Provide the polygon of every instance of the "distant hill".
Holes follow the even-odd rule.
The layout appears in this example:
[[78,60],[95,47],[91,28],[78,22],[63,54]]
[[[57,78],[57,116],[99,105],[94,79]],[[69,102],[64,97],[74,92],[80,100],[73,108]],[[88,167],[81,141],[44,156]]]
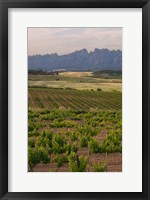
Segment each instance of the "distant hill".
[[89,52],[85,49],[79,50],[66,55],[59,55],[56,53],[53,54],[39,55],[28,56],[28,69],[31,70],[35,70],[40,69],[44,71],[62,71],[60,70],[69,71],[87,71],[108,70],[122,70],[122,51],[118,50],[111,50],[113,51],[106,49],[98,49],[96,48],[93,52]]
[[122,70],[101,70],[99,71],[95,71],[93,72],[93,76],[91,77],[99,78],[112,79],[110,78],[115,79],[122,79]]

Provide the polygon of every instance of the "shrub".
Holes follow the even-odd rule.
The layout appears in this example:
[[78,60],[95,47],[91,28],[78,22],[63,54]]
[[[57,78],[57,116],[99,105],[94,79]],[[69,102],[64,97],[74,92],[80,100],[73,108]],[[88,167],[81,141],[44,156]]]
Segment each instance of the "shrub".
[[81,120],[81,117],[77,116],[73,116],[69,119],[77,121]]
[[88,161],[87,157],[81,156],[79,158],[79,171],[82,172],[86,172],[87,170],[87,165]]
[[28,150],[28,161],[31,171],[33,171],[33,167],[38,163],[39,163],[39,158],[37,152],[35,151],[36,150],[29,147]]
[[74,142],[71,146],[71,151],[73,152],[77,152],[77,142]]
[[52,149],[54,153],[60,153],[58,154],[62,153],[66,153],[64,152],[68,150],[68,146],[66,142],[65,138],[64,138],[60,135],[57,134],[53,137],[52,142]]
[[101,145],[100,144],[101,150],[102,152],[106,152],[110,153],[115,152],[122,152],[122,135],[121,131],[117,130],[113,131],[108,135],[107,136],[103,141]]
[[94,153],[100,153],[101,151],[99,143],[94,139],[92,139],[89,143],[91,152]]
[[73,112],[76,114],[84,114],[88,112],[84,110],[83,110],[77,110]]
[[49,132],[43,131],[38,138],[37,142],[36,143],[37,148],[38,147],[42,147],[47,148],[47,149],[49,152],[50,153],[51,152],[52,144],[52,136],[53,136],[52,132]]
[[106,170],[106,163],[104,162],[100,163],[95,163],[94,166],[94,171],[97,172],[105,172]]
[[28,131],[28,136],[30,137],[35,136],[39,136],[40,134],[36,128],[32,131]]
[[32,148],[36,147],[35,146],[35,142],[34,139],[29,138],[28,142],[28,146]]
[[90,120],[92,116],[93,118],[93,113],[89,112],[87,113],[83,116],[87,119],[90,118]]
[[69,168],[71,172],[86,172],[87,170],[87,157],[85,157],[81,156],[79,157],[73,152],[72,151],[68,159],[69,161]]
[[68,132],[69,136],[72,141],[76,141],[78,137],[77,138],[77,133],[75,132]]
[[65,127],[69,128],[74,127],[75,123],[70,121],[67,121],[63,120],[65,121],[61,121],[57,119],[56,120],[55,119],[51,125],[50,123],[50,127],[54,128],[55,127],[60,128]]
[[45,164],[50,162],[50,160],[49,153],[46,151],[47,150],[42,147],[38,147],[40,148],[37,148],[37,150],[40,162],[44,163]]
[[48,153],[45,149],[41,147],[32,149],[32,148],[29,147],[28,150],[28,162],[31,169],[31,171],[33,171],[33,167],[37,164],[40,163],[40,162],[45,164],[50,162],[50,158]]
[[97,88],[97,91],[102,91],[102,89],[101,88]]
[[57,167],[59,167],[63,166],[63,163],[67,163],[68,161],[68,159],[66,155],[61,155],[61,156],[57,154],[55,158],[55,162],[57,162]]
[[53,141],[54,141],[60,145],[61,146],[63,146],[66,142],[63,136],[62,136],[58,134],[57,134],[53,137]]
[[80,146],[83,147],[87,147],[88,145],[88,138],[85,136],[81,136],[80,139]]
[[44,120],[49,120],[50,116],[49,118],[49,114],[43,114],[45,115],[41,116],[41,119]]
[[29,121],[28,126],[28,131],[30,132],[34,130],[35,128],[34,124],[31,124]]
[[42,110],[39,112],[41,114],[39,115],[48,114],[50,113],[50,110]]
[[95,129],[88,125],[89,126],[83,126],[85,127],[81,126],[76,127],[78,132],[80,133],[80,135],[88,137],[88,136],[92,136],[97,135],[97,131],[100,129]]
[[95,120],[91,120],[91,119],[86,123],[92,127],[96,127],[98,124],[99,123]]

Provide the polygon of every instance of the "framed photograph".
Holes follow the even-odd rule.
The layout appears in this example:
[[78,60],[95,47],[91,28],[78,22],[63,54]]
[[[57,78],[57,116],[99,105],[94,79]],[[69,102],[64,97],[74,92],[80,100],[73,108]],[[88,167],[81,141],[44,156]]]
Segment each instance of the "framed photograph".
[[69,1],[35,0],[6,0],[1,2],[1,17],[0,24],[2,48],[0,61],[1,65],[0,71],[1,77],[0,91],[1,101],[0,139],[1,145],[0,164],[1,168],[0,173],[1,186],[0,195],[1,199],[62,199],[66,198],[73,199],[91,198],[110,199],[114,198],[125,199],[150,199],[149,186],[150,177],[149,118],[149,102],[150,90],[149,86],[150,66],[149,54],[150,46],[150,2],[139,0],[128,1],[122,0],[105,1],[101,0],[94,1],[88,0],[83,1],[73,0]]

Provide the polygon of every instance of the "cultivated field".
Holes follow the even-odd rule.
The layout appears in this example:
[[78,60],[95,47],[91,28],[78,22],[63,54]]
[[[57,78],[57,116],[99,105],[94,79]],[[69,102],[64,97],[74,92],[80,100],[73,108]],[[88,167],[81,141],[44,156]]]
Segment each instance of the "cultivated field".
[[28,94],[29,96],[29,106],[33,109],[62,109],[85,110],[90,110],[94,109],[99,110],[106,110],[121,109],[122,103],[121,99],[122,97],[122,93],[120,92],[112,92],[92,91],[85,90],[83,91],[79,90],[63,89],[59,89],[49,88],[51,89],[43,88],[29,88]]
[[29,75],[29,87],[33,86],[55,88],[71,88],[81,90],[97,90],[98,87],[104,91],[114,91],[112,90],[122,91],[122,81],[121,79],[111,78],[101,78],[93,76],[94,75],[90,72],[62,72],[64,73],[59,73],[59,75],[46,75],[48,76],[42,75]]
[[[29,171],[40,172],[110,172],[118,172],[122,171],[122,104],[121,79],[111,79],[93,78],[91,73],[77,73],[66,72],[59,75],[30,75],[29,78],[28,103],[28,155]],[[119,88],[118,90],[115,84],[120,84]],[[58,86],[54,85],[53,82],[57,82]],[[70,87],[71,82],[75,87]],[[107,84],[112,84],[110,89]],[[105,85],[102,89],[102,82]],[[67,84],[62,85],[63,81]],[[86,83],[88,85],[85,91]],[[83,87],[78,87],[83,84]]]

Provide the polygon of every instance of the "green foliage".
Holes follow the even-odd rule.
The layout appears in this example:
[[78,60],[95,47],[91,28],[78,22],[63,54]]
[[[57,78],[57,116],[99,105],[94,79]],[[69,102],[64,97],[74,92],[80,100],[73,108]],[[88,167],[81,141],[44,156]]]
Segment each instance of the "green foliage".
[[28,131],[28,136],[30,137],[35,136],[39,136],[40,133],[38,132],[37,128],[33,128],[35,129],[32,131]]
[[32,123],[28,123],[28,131],[30,132],[34,130],[35,128],[34,122],[32,125]]
[[94,166],[94,171],[97,172],[105,172],[106,170],[106,163],[104,162],[100,163],[95,163]]
[[101,88],[97,88],[97,91],[102,91],[102,89]]
[[51,152],[52,144],[52,140],[53,134],[54,133],[50,132],[43,131],[39,136],[37,141],[36,144],[37,147],[43,147],[47,149],[49,153]]
[[78,134],[77,133],[73,131],[69,131],[68,134],[69,136],[72,141],[76,141],[78,137]]
[[42,147],[38,147],[40,148],[37,148],[37,150],[40,162],[44,163],[45,164],[50,162],[50,158],[49,153],[46,151],[47,150]]
[[77,142],[74,142],[71,146],[71,151],[73,152],[77,152],[77,148],[78,150],[77,146]]
[[98,135],[96,134],[100,132],[100,128],[94,128],[89,125],[85,125],[87,126],[76,126],[77,131],[81,134],[80,135],[88,137],[88,136],[92,136],[96,135]]
[[110,134],[109,133],[100,145],[95,139],[93,139],[89,142],[90,146],[90,149],[92,153],[104,153],[108,152],[106,153],[120,152],[121,154],[122,150],[122,136],[121,131],[116,131],[118,130],[114,131],[113,130]]
[[32,119],[39,117],[39,113],[35,112],[37,113],[34,112],[30,109],[29,108],[28,117],[29,120]]
[[64,112],[59,112],[59,110],[57,111],[52,110],[48,113],[44,113],[41,117],[42,120],[56,120],[56,122],[59,122],[65,119],[66,115],[66,113]]
[[110,153],[115,152],[122,152],[122,135],[121,131],[115,130],[117,131],[113,131],[108,135],[107,136],[103,141],[101,145],[101,147],[100,147],[102,152],[106,152]]
[[77,110],[73,112],[76,114],[83,114],[88,113],[84,110]]
[[74,152],[71,152],[71,153],[68,159],[69,159],[69,168],[71,172],[86,172],[87,170],[87,157],[82,156],[78,157]]
[[80,146],[83,147],[87,147],[88,145],[88,141],[89,141],[87,137],[85,136],[81,136],[80,139]]
[[41,110],[39,113],[39,115],[49,114],[51,111],[49,110]]
[[[40,116],[43,115],[43,119],[46,120],[53,120],[58,118],[59,113],[55,113],[53,116],[53,110],[52,109],[59,111],[58,107],[63,107],[63,110],[73,110],[75,115],[86,114],[91,108],[99,110],[105,110],[107,111],[112,110],[116,110],[116,111],[122,108],[122,93],[120,92],[93,91],[92,92],[87,90],[62,90],[54,88],[49,89],[33,88],[29,90],[30,95],[29,102],[29,106],[31,109],[34,108],[46,110],[44,114],[42,114],[38,112]],[[52,112],[48,112],[49,106],[47,105],[51,105],[51,110]],[[41,96],[45,96],[42,99]],[[33,104],[34,101],[34,106]],[[62,117],[61,115],[60,118]]]
[[73,116],[69,118],[72,120],[76,120],[75,121],[81,120],[81,116],[80,118],[78,114],[77,116]]
[[68,160],[67,155],[63,154],[65,155],[58,155],[58,153],[55,157],[55,162],[57,162],[57,167],[59,167],[63,166],[63,164],[68,162]]
[[90,151],[93,153],[100,153],[101,152],[99,143],[94,139],[92,139],[89,143],[90,147]]
[[88,119],[88,118],[92,119],[90,118],[93,117],[93,113],[91,112],[87,112],[89,113],[84,114],[84,118]]
[[95,120],[89,119],[91,120],[87,121],[88,122],[86,123],[92,127],[97,127],[98,126],[98,122]]
[[97,71],[93,72],[93,77],[98,78],[113,79],[121,79],[122,77],[122,71],[120,70],[99,70],[101,71]]
[[28,162],[31,168],[36,165],[36,164],[40,162],[37,151],[36,150],[29,147],[28,150]]
[[35,146],[35,142],[34,139],[29,138],[28,142],[28,146],[32,148],[36,147]]
[[81,156],[79,158],[79,166],[78,170],[79,168],[79,172],[86,172],[87,170],[87,161],[88,161],[87,157]]
[[32,169],[35,165],[39,163],[43,163],[45,164],[50,162],[50,157],[47,151],[42,147],[35,148],[33,149],[29,147],[28,150],[28,162],[31,168]]
[[[29,159],[29,164],[31,169],[38,163],[45,163],[50,162],[50,154],[54,154],[54,158],[51,162],[57,162],[57,167],[61,167],[65,162],[69,162],[69,167],[70,171],[87,171],[87,157],[77,156],[78,150],[83,147],[90,147],[90,153],[105,153],[122,152],[122,115],[121,111],[112,110],[108,111],[91,110],[86,111],[80,110],[43,110],[45,109],[35,111],[29,110],[29,121],[28,119],[29,127],[28,135]],[[94,171],[102,171],[104,168],[101,162],[94,165]],[[99,134],[107,134],[104,140],[100,144],[96,138]],[[41,127],[44,127],[43,130],[47,130],[41,132]],[[96,94],[101,96],[101,92]],[[94,91],[90,93],[94,93]]]
[[57,119],[56,118],[53,122],[53,123],[50,124],[50,127],[58,127],[56,128],[68,127],[66,128],[74,127],[75,124],[73,122],[69,121],[65,120],[67,121],[63,120],[65,121],[61,121]]
[[58,152],[58,154],[63,153],[65,153],[68,149],[69,148],[66,141],[64,137],[58,134],[54,135],[54,136],[52,140],[52,151],[57,154]]

